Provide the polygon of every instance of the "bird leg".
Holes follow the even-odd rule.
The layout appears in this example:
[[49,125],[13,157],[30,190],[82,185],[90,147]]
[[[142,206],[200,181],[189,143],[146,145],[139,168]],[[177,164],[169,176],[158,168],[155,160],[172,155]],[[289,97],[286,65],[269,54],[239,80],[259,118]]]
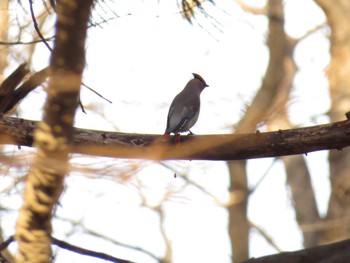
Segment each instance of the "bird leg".
[[189,134],[187,134],[191,136],[196,134],[193,133],[189,130]]
[[181,138],[180,139],[180,134],[176,133],[178,134],[175,134],[175,144],[180,144]]

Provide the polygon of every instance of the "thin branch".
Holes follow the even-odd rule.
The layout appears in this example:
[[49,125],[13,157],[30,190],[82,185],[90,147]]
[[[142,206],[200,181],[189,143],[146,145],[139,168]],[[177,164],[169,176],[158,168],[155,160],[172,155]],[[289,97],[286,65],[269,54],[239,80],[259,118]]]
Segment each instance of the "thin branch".
[[0,244],[0,251],[1,251],[7,248],[14,240],[14,236],[10,236],[7,240]]
[[258,231],[263,238],[274,248],[279,252],[283,252],[283,250],[277,245],[269,234],[263,229],[259,226],[255,224],[250,221],[250,226]]
[[86,227],[85,225],[80,222],[82,221],[75,221],[70,219],[59,217],[56,216],[57,219],[68,222],[74,225],[78,225],[84,232],[85,233],[90,235],[104,240],[110,242],[115,245],[134,250],[144,254],[160,262],[161,262],[161,259],[159,258],[154,254],[140,247],[127,244],[117,241],[111,238]]
[[49,44],[47,42],[45,38],[42,34],[37,23],[36,18],[34,13],[33,4],[33,0],[29,0],[30,7],[30,11],[32,19],[34,26],[35,29],[38,35],[42,41],[50,51],[51,52],[53,51]]
[[126,260],[119,258],[117,258],[107,254],[86,249],[73,245],[70,244],[64,241],[52,237],[52,244],[54,244],[61,248],[74,252],[78,254],[89,256],[97,258],[108,261],[119,263],[133,263],[132,261]]
[[84,231],[85,232],[93,236],[94,236],[107,240],[112,243],[116,245],[124,247],[138,251],[147,255],[158,261],[161,261],[158,257],[149,251],[137,246],[134,246],[122,243],[112,239],[108,237],[93,230],[83,227]]
[[[86,249],[73,245],[70,244],[66,242],[53,237],[51,237],[52,241],[52,245],[53,244],[61,248],[74,252],[78,254],[89,256],[113,262],[120,263],[133,263],[132,261],[126,260],[119,258],[114,257],[107,254],[90,250]],[[7,240],[2,243],[0,243],[0,251],[1,251],[7,248],[14,240],[14,236],[10,236]]]
[[257,189],[267,176],[268,175],[269,175],[271,170],[274,166],[275,165],[277,160],[279,159],[275,158],[271,164],[269,166],[261,177],[255,185],[250,189],[249,194],[251,194]]
[[[42,39],[38,39],[40,40],[25,41],[9,42],[4,41],[0,41],[0,45],[29,45],[41,43],[43,42]],[[45,38],[45,41],[53,41],[55,37],[53,36],[51,37],[49,37]]]
[[297,38],[294,38],[288,37],[288,42],[289,40],[290,47],[294,48],[295,46],[303,40],[305,39],[314,33],[322,29],[326,28],[327,24],[328,23],[323,23],[318,25],[313,28],[312,28],[306,32],[301,36]]
[[312,34],[326,27],[327,25],[327,23],[323,23],[319,25],[318,25],[313,28],[312,28],[309,30],[303,35],[295,39],[296,41],[300,41],[306,38]]
[[[34,27],[38,35],[41,40],[51,52],[53,51],[49,44],[47,42],[45,38],[42,34],[40,30],[34,13],[33,4],[33,0],[29,0],[30,7],[30,11]],[[103,99],[109,102],[109,103],[113,103],[111,101],[104,97],[100,94],[85,84],[83,83],[81,83],[82,85],[90,90]],[[80,98],[79,100],[79,104],[83,112],[86,113],[84,108],[82,104]]]
[[240,0],[236,0],[235,2],[245,11],[255,15],[266,15],[267,13],[266,8],[255,8],[245,3],[244,1]]
[[109,100],[93,89],[86,85],[87,84],[82,83],[83,86],[87,88],[94,93],[103,99],[110,103],[111,103],[113,102]]

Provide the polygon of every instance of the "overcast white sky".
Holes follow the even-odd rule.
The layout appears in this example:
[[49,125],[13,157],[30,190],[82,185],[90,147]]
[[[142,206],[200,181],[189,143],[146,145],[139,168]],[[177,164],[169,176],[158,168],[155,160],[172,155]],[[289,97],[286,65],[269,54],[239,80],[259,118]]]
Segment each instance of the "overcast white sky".
[[[191,72],[200,73],[210,86],[202,94],[202,108],[198,122],[192,130],[196,134],[229,133],[260,85],[269,58],[265,44],[267,22],[265,18],[244,13],[233,1],[218,0],[215,5],[205,3],[205,9],[212,18],[209,22],[200,14],[196,14],[198,20],[191,25],[180,17],[176,5],[171,1],[118,1],[108,4],[120,17],[102,26],[90,29],[87,45],[87,65],[84,82],[114,102],[109,104],[88,91],[82,90],[83,103],[94,105],[105,117],[101,117],[89,111],[87,115],[78,111],[76,126],[91,129],[160,134],[164,132],[168,108],[173,98],[192,77]],[[87,180],[82,176],[74,174],[67,178],[67,186],[58,215],[78,220],[82,218],[85,225],[122,242],[142,246],[161,257],[164,250],[156,214],[145,209],[139,209],[139,199],[133,186],[141,181],[146,187],[145,193],[150,203],[156,205],[166,191],[181,189],[184,183],[180,178],[174,179],[170,170],[148,161],[133,161],[140,171],[136,180],[126,181],[123,186],[114,181],[101,179]],[[166,216],[165,227],[174,248],[174,262],[230,262],[230,247],[227,232],[227,212],[193,187],[182,193],[173,195],[166,205]],[[323,32],[317,32],[300,44],[295,55],[300,71],[296,79],[290,111],[290,118],[296,123],[304,126],[328,121],[320,115],[327,111],[329,103],[326,78],[323,71],[328,62],[328,43]],[[295,223],[282,165],[277,161],[269,174],[250,199],[249,218],[267,231],[283,250],[293,250],[301,248],[301,236]],[[166,162],[186,174],[222,201],[227,201],[228,173],[224,162]],[[299,37],[312,28],[324,22],[324,16],[311,0],[288,0],[286,4],[286,31],[294,37]],[[308,154],[307,160],[312,173],[318,177],[313,182],[317,188],[317,196],[321,210],[325,211],[329,191],[326,152]],[[108,242],[98,241],[83,234],[78,226],[78,233],[66,240],[119,256],[130,254],[122,249],[118,251]],[[42,104],[44,100],[43,92],[36,92],[22,102],[21,118],[40,119]],[[249,182],[252,187],[257,182],[272,163],[272,159],[249,161]],[[261,236],[252,230],[252,257],[276,252]],[[47,64],[48,53],[43,46],[37,49],[34,66],[38,70]],[[108,159],[103,162],[111,164],[117,176],[131,167],[122,161]],[[55,235],[62,238],[71,230],[65,222],[55,221]],[[77,257],[65,252],[57,258],[57,262],[82,262]],[[154,261],[139,254],[128,259],[147,263]],[[14,215],[3,220],[13,227]],[[108,10],[104,15],[105,20],[114,15]],[[84,162],[101,164],[102,161],[84,160]],[[83,262],[100,262],[85,257]],[[257,5],[266,1],[246,1]],[[315,93],[319,97],[314,101]]]

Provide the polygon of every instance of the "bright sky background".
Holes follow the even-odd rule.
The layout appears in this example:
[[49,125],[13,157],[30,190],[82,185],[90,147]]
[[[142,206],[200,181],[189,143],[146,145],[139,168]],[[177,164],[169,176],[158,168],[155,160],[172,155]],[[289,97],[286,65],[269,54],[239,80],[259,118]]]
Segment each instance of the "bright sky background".
[[[265,43],[267,23],[266,18],[244,13],[233,1],[218,0],[215,5],[204,3],[205,11],[213,18],[208,22],[200,13],[196,13],[197,20],[191,25],[179,16],[175,1],[120,1],[108,4],[120,17],[98,27],[90,29],[87,45],[87,65],[84,78],[85,83],[111,100],[112,105],[83,88],[82,97],[83,103],[94,105],[104,117],[89,111],[87,115],[77,111],[76,127],[127,132],[163,134],[165,127],[168,108],[173,98],[192,77],[191,72],[200,73],[210,86],[201,94],[202,106],[199,120],[192,130],[196,134],[231,133],[233,125],[241,116],[260,85],[268,60],[268,55]],[[84,176],[74,173],[66,179],[67,189],[58,208],[58,216],[82,221],[85,226],[122,242],[143,247],[160,256],[164,253],[157,215],[146,209],[138,209],[140,204],[134,179],[119,184],[117,179],[113,181],[104,179],[86,180]],[[165,228],[173,246],[174,263],[199,262],[230,262],[230,247],[227,232],[227,210],[219,206],[195,188],[189,187],[184,193],[174,194],[166,204]],[[300,43],[295,54],[299,69],[293,92],[293,100],[290,104],[290,117],[295,124],[304,126],[328,122],[323,116],[329,106],[327,83],[324,72],[329,59],[327,38],[324,30],[315,33]],[[295,222],[282,164],[276,161],[268,175],[250,198],[249,207],[249,217],[252,222],[262,227],[283,250],[301,249],[301,235]],[[173,172],[163,166],[147,161],[135,161],[129,162],[110,159],[95,159],[74,158],[72,162],[96,163],[95,168],[108,164],[117,176],[130,172],[131,166],[139,170],[137,179],[145,185],[148,204],[157,205],[165,192],[181,189],[185,182],[180,178],[173,179]],[[225,162],[208,162],[168,161],[168,165],[188,175],[190,179],[203,186],[221,202],[227,201],[228,174]],[[324,22],[324,15],[312,0],[288,0],[286,4],[286,30],[292,37],[300,37],[309,30]],[[310,153],[306,158],[311,171],[321,212],[325,213],[329,192],[327,152]],[[132,255],[128,259],[146,263],[155,261],[138,253],[134,253],[122,248],[118,251],[111,243],[89,237],[77,226],[77,233],[67,239],[71,243],[112,254],[119,257]],[[32,94],[21,103],[21,118],[40,120],[44,96],[43,90]],[[272,159],[248,161],[249,184],[253,187],[272,163]],[[255,257],[276,252],[254,229],[251,233],[251,256]],[[37,70],[47,65],[49,53],[42,44],[37,48],[33,64]],[[81,258],[66,252],[60,252],[56,262],[102,262],[88,257]],[[55,236],[64,239],[71,230],[67,222],[58,219],[54,224]],[[12,234],[16,213],[3,218],[8,236]],[[8,197],[16,208],[20,205],[19,197]],[[111,12],[98,11],[107,19],[114,16]],[[257,6],[265,1],[246,1]],[[96,21],[102,20],[95,14]]]

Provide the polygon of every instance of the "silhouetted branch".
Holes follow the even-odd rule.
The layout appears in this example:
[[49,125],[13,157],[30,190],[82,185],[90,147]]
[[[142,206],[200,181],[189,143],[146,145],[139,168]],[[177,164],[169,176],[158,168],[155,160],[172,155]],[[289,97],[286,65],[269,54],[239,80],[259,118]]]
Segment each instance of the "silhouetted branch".
[[1,251],[5,249],[14,241],[14,237],[12,236],[10,236],[7,240],[0,244],[0,251]]
[[[112,262],[121,263],[132,263],[134,262],[114,257],[110,255],[103,253],[90,250],[86,249],[73,245],[70,244],[64,241],[51,237],[52,241],[52,245],[53,244],[59,247],[73,252],[79,254],[93,257]],[[6,241],[0,244],[0,252],[9,246],[14,240],[14,236],[10,236]]]
[[258,258],[252,258],[248,260],[240,263],[294,263],[332,263],[348,262],[350,257],[350,240],[346,240],[344,241],[335,243],[306,249],[301,250],[292,252],[285,252],[273,255],[266,256]]
[[100,252],[98,252],[86,249],[73,245],[70,244],[64,241],[52,237],[52,244],[54,244],[62,248],[76,253],[79,254],[93,257],[112,262],[121,263],[134,263],[131,261],[122,259],[114,257],[110,255]]
[[34,12],[33,5],[33,0],[29,0],[30,11],[34,27],[39,37],[48,49],[52,52],[52,48],[50,46],[47,42],[45,38],[42,34],[40,30],[37,22],[36,19]]

